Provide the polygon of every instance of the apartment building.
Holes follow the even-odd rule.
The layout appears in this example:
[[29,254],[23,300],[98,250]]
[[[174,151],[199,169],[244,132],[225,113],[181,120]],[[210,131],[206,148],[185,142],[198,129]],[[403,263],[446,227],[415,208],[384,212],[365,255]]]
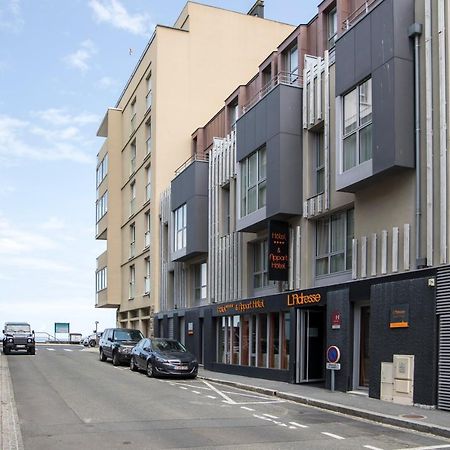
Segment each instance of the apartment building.
[[96,283],[96,308],[116,308],[118,326],[140,329],[147,337],[153,334],[153,313],[158,308],[160,267],[159,236],[159,198],[176,171],[192,154],[191,133],[198,125],[206,122],[220,107],[225,96],[237,85],[244,82],[252,75],[260,60],[293,30],[294,26],[264,19],[264,3],[258,0],[247,15],[192,2],[187,3],[173,27],[158,25],[115,106],[108,109],[98,131],[98,136],[106,138],[98,154],[97,175],[97,196],[96,239],[105,241],[107,250],[97,258]]
[[299,26],[260,62],[259,70],[245,85],[236,85],[221,110],[191,136],[197,157],[176,173],[160,202],[161,228],[161,250],[162,258],[160,311],[156,314],[156,334],[182,339],[208,369],[295,383],[321,382],[329,388],[333,375],[338,391],[354,390],[389,401],[450,409],[450,338],[449,259],[447,127],[448,117],[449,6],[442,0],[324,0],[318,7],[318,14],[307,24]]

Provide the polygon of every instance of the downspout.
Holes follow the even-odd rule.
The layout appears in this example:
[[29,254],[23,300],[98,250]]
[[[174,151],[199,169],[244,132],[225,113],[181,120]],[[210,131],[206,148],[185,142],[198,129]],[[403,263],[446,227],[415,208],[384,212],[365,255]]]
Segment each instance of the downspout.
[[421,241],[421,175],[420,152],[420,53],[419,40],[422,33],[422,25],[418,23],[415,23],[410,26],[408,36],[414,39],[414,88],[415,106],[414,110],[415,118],[415,156],[416,168],[415,191],[416,208],[415,219],[415,237],[416,259],[416,267],[421,268],[426,266],[426,258],[421,257],[421,251],[420,247]]

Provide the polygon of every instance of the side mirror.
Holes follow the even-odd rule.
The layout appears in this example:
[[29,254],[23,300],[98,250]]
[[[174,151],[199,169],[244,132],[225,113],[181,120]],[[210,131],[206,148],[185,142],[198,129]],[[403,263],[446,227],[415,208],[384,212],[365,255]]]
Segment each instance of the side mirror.
[[112,342],[112,338],[110,337],[109,336],[107,340],[111,342]]

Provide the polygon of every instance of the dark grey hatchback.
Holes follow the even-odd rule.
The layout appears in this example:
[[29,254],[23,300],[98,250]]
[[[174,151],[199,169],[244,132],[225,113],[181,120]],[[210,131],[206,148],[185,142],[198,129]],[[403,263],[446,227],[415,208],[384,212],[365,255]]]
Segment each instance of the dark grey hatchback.
[[131,353],[130,368],[132,371],[145,370],[148,377],[157,376],[182,376],[190,378],[196,378],[198,371],[198,363],[194,355],[187,351],[183,344],[173,339],[157,338],[144,338],[133,348]]

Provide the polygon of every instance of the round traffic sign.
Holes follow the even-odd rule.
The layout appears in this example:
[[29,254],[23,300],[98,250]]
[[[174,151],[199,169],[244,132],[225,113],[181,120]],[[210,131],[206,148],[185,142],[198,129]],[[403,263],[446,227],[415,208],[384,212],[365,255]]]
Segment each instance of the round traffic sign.
[[327,357],[327,361],[330,363],[335,363],[339,362],[340,358],[340,351],[338,347],[334,345],[330,345],[332,346],[329,346],[326,353]]

